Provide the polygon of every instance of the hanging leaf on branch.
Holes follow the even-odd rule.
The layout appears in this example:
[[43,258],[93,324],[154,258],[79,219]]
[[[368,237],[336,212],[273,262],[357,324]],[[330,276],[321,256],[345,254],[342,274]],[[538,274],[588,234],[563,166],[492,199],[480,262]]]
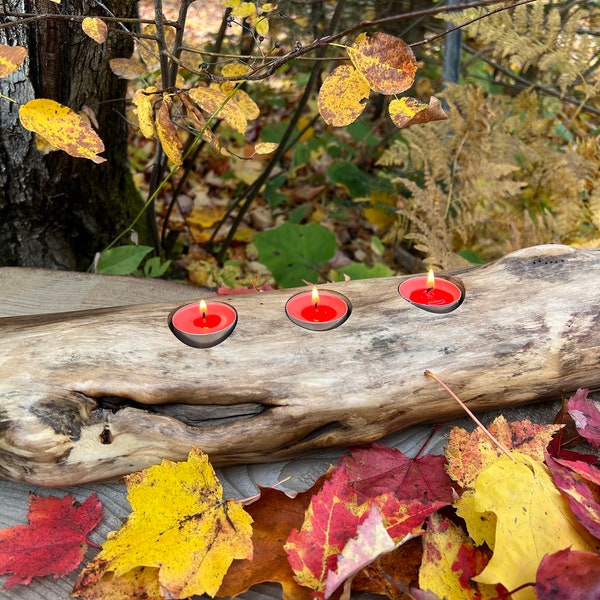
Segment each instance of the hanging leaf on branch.
[[382,32],[362,33],[356,39],[353,47],[348,47],[347,52],[354,66],[363,76],[374,91],[386,95],[398,94],[405,91],[413,85],[417,69],[417,62],[410,46],[399,38]]
[[[345,47],[353,65],[340,65],[326,78],[321,87],[318,97],[318,111],[327,124],[337,127],[345,126],[354,122],[364,111],[370,90],[387,95],[394,95],[405,91],[413,85],[418,65],[410,46],[399,38],[385,33],[377,32],[360,34],[352,47]],[[448,119],[439,101],[432,96],[428,105],[413,98],[409,97],[392,100],[389,108],[390,116],[397,127],[401,128],[416,124]]]
[[106,41],[108,33],[108,28],[105,22],[101,19],[97,17],[87,17],[83,19],[82,26],[83,31],[92,39],[98,43],[101,44]]
[[97,155],[105,149],[103,142],[92,128],[88,121],[67,107],[55,101],[46,99],[34,99],[21,106],[19,110],[19,117],[23,127],[41,136],[50,144],[64,151],[71,156],[79,158],[86,158],[96,163],[104,163],[106,159]]

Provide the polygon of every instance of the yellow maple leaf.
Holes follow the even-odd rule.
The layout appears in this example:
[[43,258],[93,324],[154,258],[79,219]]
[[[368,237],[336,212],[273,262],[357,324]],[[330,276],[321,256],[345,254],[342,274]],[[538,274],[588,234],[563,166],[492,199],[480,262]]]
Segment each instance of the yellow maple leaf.
[[369,97],[370,89],[369,85],[363,76],[354,68],[350,65],[340,65],[325,80],[319,91],[318,100],[318,108],[319,112],[326,123],[335,127],[341,127],[353,123],[362,113],[366,106],[365,100]]
[[92,39],[98,43],[101,44],[105,42],[108,34],[108,28],[105,22],[101,19],[97,17],[87,17],[83,19],[82,26],[83,31]]
[[112,572],[118,577],[139,567],[158,568],[158,579],[164,596],[179,598],[205,593],[215,596],[232,560],[252,557],[252,519],[244,510],[241,504],[234,500],[223,501],[222,488],[206,455],[196,448],[192,448],[187,461],[176,463],[168,460],[126,478],[128,498],[133,510],[127,521],[119,531],[110,534],[101,551],[86,569],[100,568],[102,572]]
[[417,69],[417,63],[412,50],[403,40],[392,35],[380,32],[362,33],[356,39],[353,47],[348,47],[347,52],[354,66],[365,78],[373,90],[379,93],[390,95],[403,92],[413,85]]
[[18,69],[25,59],[27,55],[27,49],[21,46],[16,46],[0,45],[0,78],[8,76],[17,69]]
[[[493,543],[494,553],[485,569],[473,580],[490,585],[500,583],[510,590],[535,580],[538,566],[544,556],[569,547],[574,550],[596,551],[597,543],[579,523],[569,508],[569,502],[554,485],[546,467],[543,463],[519,452],[512,452],[513,460],[507,456],[502,456],[480,473],[476,480],[471,512],[467,510],[460,512],[466,521],[469,532],[479,527],[481,514],[492,513],[497,517]],[[528,587],[510,596],[516,600],[534,600],[536,596],[532,588]]]
[[97,155],[105,149],[102,141],[90,125],[88,121],[64,105],[49,99],[34,99],[21,106],[19,110],[19,118],[23,127],[40,135],[50,144],[64,151],[74,157],[89,159],[96,163],[104,163],[106,159]]

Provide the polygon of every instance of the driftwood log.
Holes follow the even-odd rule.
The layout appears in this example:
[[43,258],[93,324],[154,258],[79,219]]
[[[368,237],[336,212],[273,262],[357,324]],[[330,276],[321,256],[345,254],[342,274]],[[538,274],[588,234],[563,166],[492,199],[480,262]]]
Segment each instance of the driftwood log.
[[279,460],[319,448],[365,443],[412,424],[442,421],[461,413],[451,398],[423,373],[427,368],[439,375],[475,410],[512,406],[567,395],[580,386],[600,390],[600,253],[549,244],[515,252],[494,263],[456,273],[466,288],[466,299],[457,310],[444,316],[425,312],[401,299],[396,290],[403,277],[348,282],[322,286],[343,293],[352,303],[352,315],[340,328],[325,332],[308,331],[293,324],[284,313],[285,302],[295,289],[222,298],[236,307],[240,318],[233,334],[221,344],[207,350],[188,347],[175,338],[166,324],[173,302],[0,319],[0,476],[49,487],[112,479],[159,462],[162,458],[185,459],[191,445],[200,446],[217,465]]

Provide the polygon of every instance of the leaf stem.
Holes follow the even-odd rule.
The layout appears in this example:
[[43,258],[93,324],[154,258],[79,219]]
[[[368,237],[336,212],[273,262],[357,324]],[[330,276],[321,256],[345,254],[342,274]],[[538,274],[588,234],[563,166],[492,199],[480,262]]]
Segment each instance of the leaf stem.
[[424,375],[434,379],[442,388],[446,390],[449,394],[469,416],[488,438],[506,455],[514,462],[516,462],[509,450],[490,433],[474,414],[460,398],[436,375],[429,370],[425,370]]

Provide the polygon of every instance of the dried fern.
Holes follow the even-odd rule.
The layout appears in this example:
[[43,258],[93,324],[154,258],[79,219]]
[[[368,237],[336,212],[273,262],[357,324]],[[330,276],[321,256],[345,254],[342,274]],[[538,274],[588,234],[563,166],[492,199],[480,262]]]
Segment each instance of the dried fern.
[[499,95],[485,95],[480,88],[452,86],[443,94],[450,106],[450,120],[407,130],[404,142],[396,142],[382,155],[379,164],[400,175],[396,180],[404,190],[398,203],[399,212],[409,220],[410,228],[406,236],[434,264],[447,268],[459,265],[461,260],[457,253],[468,248],[484,260],[490,260],[523,246],[553,242],[579,243],[584,236],[596,235],[594,227],[600,232],[600,151],[597,140],[560,146],[554,133],[558,120],[551,118],[547,99],[544,103],[532,92],[524,92],[515,98]]

